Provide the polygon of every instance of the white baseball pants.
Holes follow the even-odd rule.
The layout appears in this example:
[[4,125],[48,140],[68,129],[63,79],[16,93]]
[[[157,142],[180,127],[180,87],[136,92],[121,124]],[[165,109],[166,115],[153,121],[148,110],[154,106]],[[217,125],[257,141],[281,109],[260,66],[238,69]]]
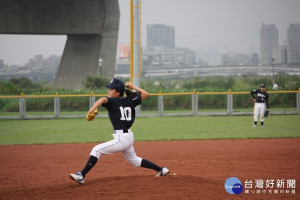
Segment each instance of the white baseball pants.
[[264,122],[264,115],[266,107],[266,104],[264,103],[255,103],[254,108],[254,121],[257,121],[258,119],[258,115],[260,115],[260,122]]
[[98,159],[104,154],[112,154],[116,153],[121,152],[127,161],[129,163],[135,167],[139,167],[141,166],[142,158],[138,157],[137,156],[135,152],[133,147],[134,139],[133,133],[129,128],[128,133],[123,133],[123,130],[115,130],[113,134],[114,139],[110,141],[100,144],[94,147],[91,152],[90,155],[98,158]]

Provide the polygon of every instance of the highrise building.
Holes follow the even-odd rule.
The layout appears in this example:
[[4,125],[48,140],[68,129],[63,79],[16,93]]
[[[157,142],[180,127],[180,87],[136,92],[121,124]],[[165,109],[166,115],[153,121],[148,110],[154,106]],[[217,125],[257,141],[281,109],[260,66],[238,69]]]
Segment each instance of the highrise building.
[[0,68],[5,67],[4,60],[0,59]]
[[251,65],[258,65],[259,63],[259,57],[258,53],[253,53],[251,57]]
[[289,28],[287,30],[287,34],[288,46],[289,44],[287,51],[287,59],[289,64],[300,64],[300,24],[290,24]]
[[272,48],[278,46],[278,29],[277,29],[275,24],[264,24],[263,22],[260,32],[260,53],[261,61],[260,59],[261,64],[266,65],[271,64],[272,62]]
[[286,42],[282,45],[279,45],[273,48],[272,51],[272,58],[274,58],[274,64],[289,64],[288,59],[288,50],[289,48],[288,41],[284,41]]
[[169,26],[161,24],[150,24],[148,25],[147,26],[147,47],[151,49],[160,48],[172,49],[175,48],[175,30],[174,26]]
[[34,55],[35,68],[42,68],[44,63],[44,60],[43,55],[39,54],[40,55]]

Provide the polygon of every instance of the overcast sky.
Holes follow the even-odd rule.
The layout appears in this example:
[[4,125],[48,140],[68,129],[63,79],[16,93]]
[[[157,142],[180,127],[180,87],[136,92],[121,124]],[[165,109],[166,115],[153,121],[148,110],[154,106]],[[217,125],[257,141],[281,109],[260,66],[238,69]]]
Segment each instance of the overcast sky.
[[[281,45],[286,38],[286,31],[290,23],[300,23],[300,0],[142,0],[142,45],[146,47],[146,24],[162,24],[175,26],[176,47],[186,47],[196,51],[198,57],[210,62],[217,62],[217,55],[224,53],[259,53],[259,34],[262,23],[271,24],[276,24],[279,31],[279,42]],[[6,64],[24,64],[36,54],[42,54],[46,57],[52,54],[61,55],[66,41],[66,36],[16,35],[8,35],[0,34],[0,57]],[[130,34],[129,25],[129,10],[130,0],[119,0],[120,12],[119,43],[129,43]]]

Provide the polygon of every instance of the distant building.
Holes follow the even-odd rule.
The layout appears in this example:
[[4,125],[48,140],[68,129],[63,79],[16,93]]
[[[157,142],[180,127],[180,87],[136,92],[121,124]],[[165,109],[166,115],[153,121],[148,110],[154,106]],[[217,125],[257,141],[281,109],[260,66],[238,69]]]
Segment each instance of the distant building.
[[121,59],[117,61],[116,64],[116,70],[115,68],[116,74],[123,74],[124,77],[124,74],[129,75],[130,73],[130,62],[129,60]]
[[266,65],[271,64],[272,62],[272,49],[277,46],[278,46],[278,29],[277,29],[275,24],[262,24],[262,26],[260,32],[260,51],[261,61],[260,59],[261,64]]
[[181,49],[184,53],[184,64],[188,66],[196,64],[196,55],[195,51],[191,51],[190,49]]
[[146,68],[147,66],[152,67],[173,67],[190,66],[196,64],[196,56],[195,52],[185,48],[175,48],[175,30],[174,26],[169,26],[161,24],[147,24],[147,48],[144,49],[142,55],[143,64]]
[[272,57],[274,60],[274,64],[288,64],[288,51],[289,47],[288,42],[284,42],[286,43],[283,45],[279,45],[275,47],[273,47],[272,52]]
[[[256,65],[258,64],[253,64],[253,54],[251,58],[250,55],[240,54],[228,55],[230,54],[223,54],[221,58],[221,65],[226,66],[237,66],[252,65]],[[258,60],[258,56],[257,54],[257,58]]]
[[[0,79],[4,77],[5,80],[8,80],[10,78],[23,76],[28,78],[32,80],[33,81],[53,81],[57,72],[58,67],[60,63],[61,57],[62,56],[50,55],[49,57],[45,58],[41,55],[34,55],[34,58],[29,59],[28,62],[23,65],[11,65],[9,66],[5,65],[6,67],[2,70],[0,70]],[[0,67],[1,65],[1,59],[0,61]]]
[[156,51],[144,51],[143,54],[143,65],[155,66],[162,67],[167,67],[165,66],[174,67],[178,67],[184,65],[184,52],[177,49],[173,49],[175,50]]
[[5,67],[4,60],[2,59],[0,59],[0,68]]
[[288,57],[287,58],[287,62],[290,64],[300,64],[300,24],[290,24],[289,28],[287,30],[287,35],[288,45],[287,53]]
[[232,62],[230,57],[229,54],[223,54],[221,58],[221,65],[228,66],[226,65],[231,65]]
[[289,28],[287,30],[287,41],[285,41],[283,45],[279,45],[272,48],[272,58],[274,58],[274,64],[300,64],[300,24],[290,24]]
[[258,65],[259,63],[259,57],[258,53],[253,53],[251,57],[251,64],[254,65]]
[[147,48],[152,49],[156,47],[163,47],[167,49],[171,49],[175,48],[175,30],[174,26],[169,26],[161,24],[148,24],[147,27]]
[[52,69],[57,70],[61,60],[61,56],[51,55],[49,57],[44,59],[44,66],[45,66],[44,68],[45,70],[45,67],[50,68],[54,68]]
[[34,58],[35,68],[42,68],[44,65],[44,60],[43,55],[39,55],[41,54],[37,55],[34,55]]

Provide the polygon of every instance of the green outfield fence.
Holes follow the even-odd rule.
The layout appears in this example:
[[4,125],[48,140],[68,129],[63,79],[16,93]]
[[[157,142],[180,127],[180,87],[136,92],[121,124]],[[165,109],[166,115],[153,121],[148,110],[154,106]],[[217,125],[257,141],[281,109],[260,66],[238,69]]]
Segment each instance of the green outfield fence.
[[[192,92],[176,93],[164,93],[162,92],[150,94],[149,102],[144,110],[143,104],[140,112],[136,116],[186,116],[209,115],[215,116],[252,115],[253,113],[253,104],[251,101],[250,92],[234,92],[230,90],[227,92],[196,92],[194,89]],[[7,101],[14,106],[8,111],[3,111],[2,105],[0,103],[0,119],[43,119],[66,118],[84,118],[87,111],[95,102],[97,98],[107,96],[106,94],[95,94],[92,92],[91,94],[81,95],[61,95],[57,93],[54,95],[28,95],[22,94],[18,96],[0,96],[0,100]],[[268,91],[272,101],[270,103],[270,115],[275,114],[300,114],[300,87],[297,91]],[[290,95],[286,97],[287,101],[291,100],[291,105],[283,105],[272,109],[272,102],[276,103],[276,98],[272,99],[272,94]],[[107,113],[104,109],[100,111],[97,117],[108,117]],[[220,102],[215,107],[213,103],[216,95],[221,95],[218,98]],[[184,103],[178,98],[175,100],[174,96],[178,96],[178,95],[185,99]],[[210,106],[207,106],[207,99],[210,99]],[[76,99],[80,98],[77,104],[73,102]],[[68,110],[64,108],[68,106]],[[245,101],[247,102],[245,107]],[[172,107],[167,105],[173,105]]]

